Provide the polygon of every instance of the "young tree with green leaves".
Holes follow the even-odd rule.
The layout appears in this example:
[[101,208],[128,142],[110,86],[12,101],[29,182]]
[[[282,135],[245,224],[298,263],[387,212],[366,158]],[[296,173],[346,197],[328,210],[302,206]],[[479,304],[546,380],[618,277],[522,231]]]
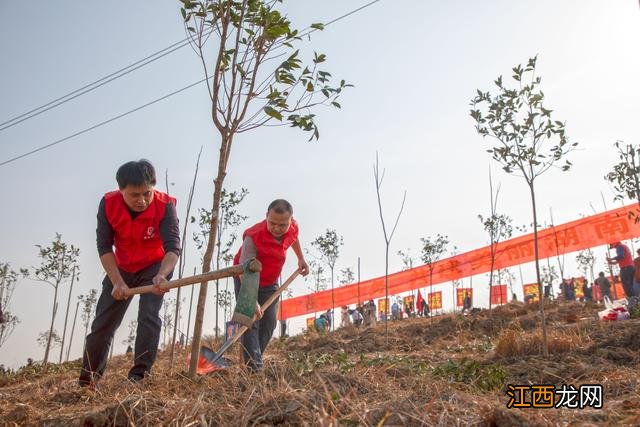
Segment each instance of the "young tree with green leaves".
[[[311,246],[320,254],[320,260],[329,268],[331,276],[332,313],[332,316],[335,309],[334,292],[334,279],[335,265],[339,256],[340,248],[343,244],[343,240],[342,236],[338,236],[336,231],[328,228],[325,233],[319,236],[311,242]],[[331,318],[331,326],[334,331],[335,329],[335,322]]]
[[75,281],[79,276],[80,270],[78,265],[74,265],[72,269],[72,276],[70,284],[68,296],[67,307],[65,313],[65,318],[61,343],[60,347],[59,362],[61,365],[63,356],[65,340],[66,340],[66,334],[68,319],[69,311],[71,304],[71,298],[73,287]]
[[349,284],[354,283],[355,279],[355,275],[353,271],[350,267],[346,267],[348,268],[342,269],[341,268],[340,273],[338,281],[341,285],[345,285]]
[[494,194],[491,173],[489,171],[490,206],[490,214],[487,218],[480,215],[477,215],[484,229],[489,236],[490,244],[490,255],[491,259],[490,263],[489,284],[489,311],[492,307],[493,283],[497,247],[500,241],[511,238],[513,231],[512,219],[504,214],[499,214],[497,209],[500,186],[499,184]]
[[631,212],[630,216],[635,218],[636,222],[640,221],[640,145],[625,144],[623,141],[616,141],[614,146],[618,152],[620,162],[614,166],[612,171],[605,176],[605,179],[614,185],[615,196],[614,199],[623,202],[626,198],[637,201],[638,205],[636,212]]
[[[41,331],[38,335],[37,342],[42,347],[49,347],[53,349],[61,345],[62,341],[61,337],[55,329],[50,329],[45,331]],[[43,367],[45,364],[43,361]]]
[[594,269],[596,258],[594,252],[590,249],[585,249],[587,250],[580,251],[576,257],[576,262],[579,268],[583,273],[586,279],[588,271],[590,274],[591,282],[595,281]]
[[327,289],[327,281],[324,275],[324,269],[321,262],[315,260],[309,257],[309,270],[310,274],[306,277],[305,276],[305,281],[312,278],[312,283],[308,288],[310,292],[318,292],[323,291]]
[[[229,191],[222,188],[220,203],[220,209],[217,234],[215,268],[220,269],[223,260],[231,255],[231,259],[233,259],[232,248],[237,239],[237,235],[234,230],[248,218],[248,216],[240,214],[237,208],[249,193],[245,187],[238,191]],[[201,208],[198,210],[199,214],[198,223],[200,232],[194,233],[194,238],[197,247],[200,251],[206,247],[206,242],[210,232],[212,217],[212,211]],[[220,297],[219,280],[216,280],[216,292],[215,335],[218,336],[219,326],[219,307],[224,307],[224,304],[220,304]],[[226,231],[232,231],[227,239],[226,235]],[[191,216],[191,222],[195,222],[196,218]]]
[[433,274],[436,262],[439,261],[446,252],[449,243],[448,236],[439,234],[434,237],[419,238],[422,244],[421,251],[421,260],[427,265],[429,272],[429,293],[432,293],[433,278]]
[[518,65],[512,69],[515,88],[504,87],[502,75],[494,81],[497,90],[494,94],[477,90],[477,95],[472,99],[470,115],[474,119],[476,131],[484,138],[489,139],[495,143],[488,151],[507,173],[521,176],[528,186],[532,205],[535,265],[538,285],[543,334],[543,355],[548,356],[547,332],[539,264],[538,227],[535,188],[536,179],[554,166],[566,172],[572,166],[565,156],[578,145],[567,140],[564,122],[552,119],[552,110],[544,107],[544,94],[540,88],[541,78],[536,75],[537,56],[528,60],[527,66]]
[[172,328],[174,318],[173,317],[173,313],[172,308],[175,303],[175,299],[167,298],[169,299],[163,299],[162,306],[163,311],[162,315],[163,337],[163,347],[167,348],[166,347],[167,343],[167,335],[171,335],[169,333],[170,328]]
[[91,289],[88,294],[84,295],[80,295],[81,305],[81,317],[85,329],[84,334],[84,341],[86,344],[86,338],[88,334],[89,326],[91,322],[92,317],[95,313],[94,309],[97,302],[97,289]]
[[47,366],[54,329],[54,324],[58,306],[58,295],[61,285],[71,278],[74,272],[77,267],[80,250],[73,245],[65,243],[62,239],[61,234],[56,233],[56,236],[49,246],[36,245],[39,251],[38,256],[41,260],[40,267],[32,267],[34,279],[50,285],[54,291],[54,295],[48,342],[45,346],[45,353],[43,361],[43,366]]
[[65,358],[65,362],[68,362],[69,359],[72,346],[75,329],[78,314],[82,295],[79,295],[77,299],[76,304],[75,312],[71,330],[70,332],[66,355]]
[[18,317],[12,311],[10,305],[14,290],[20,274],[25,278],[29,272],[25,269],[21,269],[17,272],[11,268],[10,263],[0,263],[0,349],[12,333],[17,325],[20,321]]
[[557,271],[554,266],[548,264],[547,267],[543,266],[541,270],[541,281],[544,286],[549,286],[551,290],[550,293],[553,297],[553,283],[560,277]]
[[388,281],[389,259],[389,246],[395,232],[406,201],[406,189],[403,193],[403,197],[401,205],[390,233],[387,232],[387,230],[384,218],[380,193],[384,178],[385,170],[380,173],[378,154],[376,151],[376,160],[373,166],[373,172],[376,190],[379,213],[385,245],[385,317],[385,345],[388,345],[388,328],[389,308]]
[[[221,196],[233,143],[237,135],[262,127],[270,122],[292,126],[312,134],[310,140],[320,138],[313,109],[322,105],[340,107],[336,100],[347,86],[344,80],[335,85],[331,85],[331,74],[322,68],[327,56],[317,52],[308,66],[304,65],[295,46],[303,41],[303,34],[294,28],[289,19],[279,11],[280,1],[250,0],[220,0],[200,1],[182,0],[181,12],[192,47],[201,60],[211,104],[211,116],[220,139],[217,175],[214,181],[211,226],[203,262],[203,272],[210,271],[217,236]],[[200,287],[192,346],[189,376],[195,377],[207,290],[206,281]],[[323,29],[322,24],[313,24],[312,29]]]
[[413,268],[414,259],[411,255],[411,250],[410,248],[405,252],[401,250],[400,249],[397,253],[401,258],[403,265],[402,269],[403,271],[408,270]]
[[134,319],[129,323],[128,329],[129,328],[128,334],[126,338],[122,341],[122,344],[127,346],[128,347],[133,347],[135,343],[135,341],[137,330],[137,321],[138,320]]

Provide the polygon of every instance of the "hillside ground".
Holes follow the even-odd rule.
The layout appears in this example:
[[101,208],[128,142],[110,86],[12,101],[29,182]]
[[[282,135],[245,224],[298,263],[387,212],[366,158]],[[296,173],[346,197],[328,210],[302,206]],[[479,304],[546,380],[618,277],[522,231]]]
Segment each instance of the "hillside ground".
[[[593,303],[569,303],[549,302],[546,307],[549,330],[549,358],[541,355],[541,334],[538,306],[513,303],[468,315],[450,314],[428,319],[412,318],[388,323],[388,336],[383,323],[363,330],[351,327],[324,334],[313,332],[290,338],[273,340],[265,358],[265,370],[253,375],[236,363],[227,370],[190,380],[185,376],[187,350],[179,351],[171,373],[168,350],[160,353],[152,375],[140,385],[128,383],[125,376],[132,360],[126,356],[114,356],[97,390],[80,389],[75,385],[80,361],[51,366],[46,374],[39,366],[24,368],[17,373],[0,376],[0,420],[2,424],[73,425],[277,425],[498,425],[640,425],[640,399],[638,379],[640,365],[640,320],[601,322],[596,315],[602,307]],[[602,385],[604,401],[602,408],[507,408],[509,385],[572,385],[577,388],[585,384]],[[239,361],[239,349],[234,347],[229,357]],[[214,350],[220,343],[210,342]]]

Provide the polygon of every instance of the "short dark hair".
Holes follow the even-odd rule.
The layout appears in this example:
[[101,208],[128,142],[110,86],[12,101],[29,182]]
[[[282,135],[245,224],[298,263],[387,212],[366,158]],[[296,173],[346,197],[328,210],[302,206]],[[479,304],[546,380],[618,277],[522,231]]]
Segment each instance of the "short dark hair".
[[124,189],[129,185],[137,186],[142,185],[147,185],[156,186],[156,174],[153,165],[147,159],[139,159],[141,160],[128,162],[119,167],[116,174],[116,180],[120,189]]
[[293,213],[292,205],[288,201],[284,199],[276,199],[269,204],[268,208],[268,212],[273,210],[276,213],[281,214],[288,213],[292,215]]

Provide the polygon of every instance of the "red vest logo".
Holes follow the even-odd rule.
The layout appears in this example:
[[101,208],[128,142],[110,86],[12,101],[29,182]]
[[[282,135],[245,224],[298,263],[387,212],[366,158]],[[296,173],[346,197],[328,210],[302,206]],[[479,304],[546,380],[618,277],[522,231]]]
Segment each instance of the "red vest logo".
[[143,238],[144,240],[148,240],[154,238],[155,236],[155,228],[153,227],[148,227],[146,231],[146,233]]

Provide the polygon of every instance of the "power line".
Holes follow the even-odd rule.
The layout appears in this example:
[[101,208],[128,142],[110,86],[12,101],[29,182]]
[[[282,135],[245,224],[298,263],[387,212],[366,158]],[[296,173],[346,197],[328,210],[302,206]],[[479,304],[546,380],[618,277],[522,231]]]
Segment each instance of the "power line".
[[186,90],[192,87],[202,83],[207,80],[207,77],[196,82],[170,93],[145,104],[121,114],[118,115],[87,128],[43,146],[28,152],[4,161],[0,163],[0,167],[49,148],[67,141],[75,137],[83,134],[121,118],[161,101]]
[[[83,134],[140,110],[204,82],[210,77],[207,77],[138,107],[70,135],[30,151],[4,161],[0,163],[0,167],[67,141],[75,137]],[[41,108],[47,106],[72,94],[76,95],[62,102],[66,102],[83,94],[131,72],[172,52],[188,44],[188,38],[176,43],[126,67],[84,87],[85,88],[115,75],[121,71],[139,64],[140,65],[108,81],[104,81],[97,86],[82,93],[76,94],[84,88],[81,88],[47,104],[46,104],[31,111],[34,112]],[[325,27],[339,21],[372,5],[382,0],[373,0],[366,4],[334,19],[324,24]],[[21,118],[31,112],[27,112],[8,121],[0,124],[1,126],[16,119]],[[8,126],[0,127],[0,131],[12,126],[33,116],[30,116]],[[162,52],[161,56],[145,63],[142,62]],[[307,35],[317,30],[317,28],[314,28],[301,36]],[[33,115],[37,115],[60,104],[58,104]]]
[[[40,106],[34,108],[26,112],[0,123],[0,132],[50,110],[124,76],[188,45],[190,40],[188,37],[175,43],[133,63],[77,89]],[[374,0],[335,19],[324,24],[325,27],[345,18],[380,1],[381,0]],[[315,27],[301,36],[303,36],[317,30]]]
[[188,39],[184,39],[131,64],[97,80],[51,101],[12,118],[0,124],[0,132],[41,114],[78,97],[94,90],[104,85],[124,76],[157,60],[189,44]]

